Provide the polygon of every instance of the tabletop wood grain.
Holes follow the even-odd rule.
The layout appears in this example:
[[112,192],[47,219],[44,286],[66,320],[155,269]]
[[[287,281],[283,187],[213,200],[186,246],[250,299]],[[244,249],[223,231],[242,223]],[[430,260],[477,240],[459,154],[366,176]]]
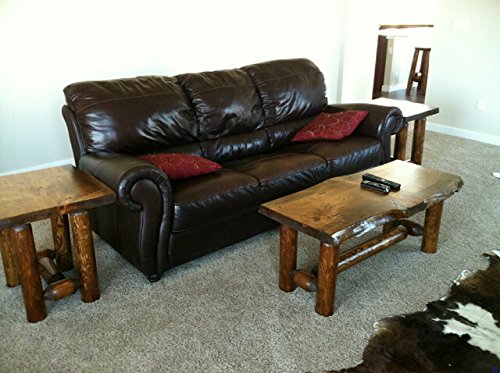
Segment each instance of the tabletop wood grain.
[[0,177],[0,229],[8,228],[27,223],[48,218],[52,216],[66,214],[81,210],[89,209],[113,202],[115,198],[114,192],[102,182],[71,165],[67,165],[23,173],[4,176]]
[[[279,222],[317,238],[321,241],[331,244],[338,244],[350,238],[359,236],[377,227],[392,221],[408,217],[431,206],[444,200],[460,189],[463,183],[459,176],[426,168],[407,162],[396,160],[387,164],[351,175],[329,179],[308,189],[265,203],[259,208],[259,212]],[[386,195],[368,190],[360,189],[361,175],[367,172],[401,183],[401,189],[397,192],[392,192]]]

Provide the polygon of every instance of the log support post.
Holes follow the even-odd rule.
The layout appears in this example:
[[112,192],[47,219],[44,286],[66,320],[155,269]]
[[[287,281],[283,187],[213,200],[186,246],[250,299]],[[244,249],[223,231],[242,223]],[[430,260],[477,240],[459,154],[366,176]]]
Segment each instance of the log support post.
[[427,253],[435,253],[437,250],[437,245],[439,234],[442,213],[444,201],[441,201],[431,206],[426,210],[424,223],[423,236],[422,242],[421,251]]
[[321,243],[320,248],[320,256],[318,268],[317,290],[316,305],[316,312],[323,316],[329,316],[333,314],[336,288],[337,268],[339,261],[339,246],[337,245],[333,246],[325,243]]
[[47,315],[40,276],[38,268],[37,257],[32,232],[31,224],[26,224],[12,229],[12,241],[16,255],[17,264],[26,312],[27,320],[32,323],[42,321]]
[[9,287],[15,287],[20,284],[14,250],[13,243],[11,237],[11,229],[4,229],[0,231],[0,249],[6,281],[6,285]]
[[75,257],[81,285],[81,297],[82,301],[87,303],[95,301],[100,298],[100,291],[98,281],[93,241],[89,215],[87,211],[80,211],[70,214],[70,219],[74,245]]
[[279,285],[280,289],[286,292],[292,292],[296,287],[292,277],[292,272],[296,270],[297,256],[297,231],[285,225],[280,225],[280,262]]

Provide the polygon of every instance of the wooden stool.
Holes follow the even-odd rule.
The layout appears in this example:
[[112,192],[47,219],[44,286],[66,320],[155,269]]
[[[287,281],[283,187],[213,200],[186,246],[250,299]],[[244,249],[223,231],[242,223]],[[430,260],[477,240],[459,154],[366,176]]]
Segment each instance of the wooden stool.
[[[0,251],[3,263],[7,286],[13,287],[21,285],[27,318],[28,322],[37,322],[43,320],[47,314],[44,300],[59,300],[81,289],[81,298],[83,302],[92,302],[100,298],[89,213],[89,209],[112,203],[115,199],[114,193],[110,188],[91,176],[72,166],[63,166],[0,177]],[[47,250],[40,252],[36,251],[30,222],[51,218],[55,251]],[[69,270],[73,267],[68,219],[71,224],[74,249],[74,258],[79,279],[66,278],[61,272]],[[40,276],[45,280],[47,286],[43,291]]]
[[[418,95],[425,96],[427,84],[429,65],[429,61],[431,48],[422,48],[416,47],[415,50],[409,75],[409,77],[406,90],[406,94],[410,94],[412,88],[413,82],[418,82],[417,91]],[[416,72],[417,63],[419,57],[421,51],[422,53],[420,68],[420,72]]]

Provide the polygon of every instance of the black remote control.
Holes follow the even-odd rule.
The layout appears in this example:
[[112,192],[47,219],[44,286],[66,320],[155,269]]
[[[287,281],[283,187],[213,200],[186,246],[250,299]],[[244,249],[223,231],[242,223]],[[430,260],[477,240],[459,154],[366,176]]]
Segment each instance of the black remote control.
[[362,175],[362,179],[365,180],[371,181],[389,186],[392,190],[396,191],[400,190],[400,188],[401,184],[385,179],[369,173],[365,173],[367,174]]
[[367,189],[387,194],[391,191],[391,188],[387,185],[367,180],[363,180],[361,183],[361,188],[366,189]]

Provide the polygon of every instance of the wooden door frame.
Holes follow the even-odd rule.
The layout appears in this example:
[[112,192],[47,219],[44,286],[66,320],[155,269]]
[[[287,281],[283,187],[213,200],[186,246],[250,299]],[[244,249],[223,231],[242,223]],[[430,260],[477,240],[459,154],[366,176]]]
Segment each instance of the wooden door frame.
[[[375,67],[373,85],[372,95],[372,99],[381,97],[382,87],[384,81],[385,75],[386,62],[387,50],[387,36],[378,34],[378,37]],[[393,25],[379,25],[379,33],[381,30],[394,29],[420,28],[425,27],[433,27],[433,24],[395,24]]]

